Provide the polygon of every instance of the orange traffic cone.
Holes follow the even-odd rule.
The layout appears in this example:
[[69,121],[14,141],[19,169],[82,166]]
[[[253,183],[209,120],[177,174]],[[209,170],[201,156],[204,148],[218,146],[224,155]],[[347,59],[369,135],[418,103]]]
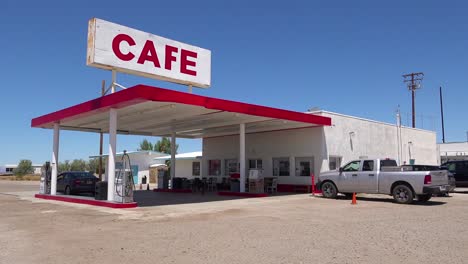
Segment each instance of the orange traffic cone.
[[352,198],[352,203],[350,204],[355,205],[357,204],[356,196],[356,193],[354,191]]

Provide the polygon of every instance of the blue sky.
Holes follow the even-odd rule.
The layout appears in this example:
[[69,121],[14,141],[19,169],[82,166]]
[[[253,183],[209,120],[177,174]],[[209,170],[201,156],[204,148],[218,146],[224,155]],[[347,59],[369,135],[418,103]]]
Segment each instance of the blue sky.
[[[1,95],[2,101],[0,115],[2,122],[0,164],[16,163],[21,159],[29,159],[38,164],[50,159],[52,146],[52,131],[30,128],[32,118],[76,104],[99,96],[101,79],[110,80],[110,72],[86,66],[87,21],[95,17],[212,50],[212,87],[206,90],[198,89],[193,91],[198,94],[300,111],[315,107],[331,111],[394,123],[396,109],[400,104],[404,126],[410,123],[411,97],[403,82],[402,74],[421,71],[425,73],[423,87],[416,95],[417,127],[436,131],[441,142],[440,113],[438,93],[439,85],[444,87],[446,141],[465,141],[468,128],[466,115],[468,75],[468,5],[462,1],[393,1],[383,4],[375,1],[234,1],[230,4],[217,1],[74,1],[37,1],[5,0],[0,5]],[[99,135],[90,133],[61,132],[60,160],[89,157],[99,151]],[[183,91],[187,87],[123,74],[117,80],[126,87],[141,83]],[[135,150],[144,137],[118,136],[118,150]],[[201,150],[200,140],[180,140],[179,152]],[[158,138],[147,138],[154,142]]]

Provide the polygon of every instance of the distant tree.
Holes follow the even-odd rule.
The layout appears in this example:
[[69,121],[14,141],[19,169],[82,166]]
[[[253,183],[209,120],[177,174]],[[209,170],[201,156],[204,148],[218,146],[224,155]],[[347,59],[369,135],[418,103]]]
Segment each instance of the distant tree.
[[[99,158],[92,158],[94,159],[89,159],[89,160],[86,164],[86,170],[92,173],[94,173],[98,174],[99,162]],[[104,165],[104,162],[103,163]]]
[[140,146],[138,150],[141,151],[153,151],[153,144],[146,139],[144,139],[140,144]]
[[[154,147],[154,151],[157,151],[162,153],[171,154],[171,141],[170,139],[166,137],[163,137],[155,143]],[[171,164],[170,160],[168,160],[164,163],[168,166],[168,172],[170,173],[171,168]],[[179,146],[180,145],[176,144],[175,149],[175,154],[177,154],[177,151]]]
[[[171,154],[171,141],[170,139],[166,137],[163,137],[155,143],[154,147],[154,151],[157,151],[162,153]],[[175,149],[176,155],[179,146],[180,145],[176,144]]]
[[85,171],[87,170],[87,166],[86,161],[85,161],[82,159],[74,159],[70,165],[70,170],[73,171]]
[[13,170],[13,174],[19,176],[23,176],[27,174],[32,174],[34,171],[34,167],[33,169],[31,160],[21,160],[19,163],[17,168]]
[[59,162],[58,167],[58,172],[61,173],[61,172],[70,171],[70,169],[71,169],[69,160],[65,160],[64,162]]

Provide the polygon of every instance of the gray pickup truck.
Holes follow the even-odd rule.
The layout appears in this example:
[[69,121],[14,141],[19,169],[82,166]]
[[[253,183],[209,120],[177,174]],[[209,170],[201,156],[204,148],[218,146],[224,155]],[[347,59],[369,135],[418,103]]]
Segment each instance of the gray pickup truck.
[[337,170],[321,173],[318,179],[319,185],[325,198],[335,198],[339,192],[351,197],[352,193],[385,194],[393,195],[395,202],[407,204],[412,203],[414,198],[424,202],[428,201],[432,196],[432,194],[444,193],[449,190],[447,171],[443,170],[425,171],[405,171],[402,167],[398,167],[395,160],[387,159],[363,159],[350,162]]

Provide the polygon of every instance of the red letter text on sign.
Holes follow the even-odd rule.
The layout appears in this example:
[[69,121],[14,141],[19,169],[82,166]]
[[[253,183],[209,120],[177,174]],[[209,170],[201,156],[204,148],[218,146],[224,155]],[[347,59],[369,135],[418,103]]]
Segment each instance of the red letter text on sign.
[[130,52],[126,54],[123,54],[120,49],[120,44],[122,41],[126,41],[129,45],[129,46],[133,46],[136,44],[134,40],[129,36],[125,34],[119,34],[113,39],[112,46],[113,51],[116,56],[120,59],[125,61],[129,61],[133,59],[135,56],[134,54]]
[[176,61],[176,57],[171,54],[174,52],[178,52],[178,48],[177,47],[169,46],[171,45],[166,45],[165,56],[165,69],[170,70],[172,69],[172,62],[174,62]]
[[188,60],[188,57],[195,58],[197,58],[197,53],[190,51],[182,49],[181,50],[181,57],[180,72],[186,74],[196,76],[197,74],[197,72],[196,71],[187,69],[187,66],[191,66],[196,67],[196,63],[197,62]]
[[154,66],[160,68],[160,64],[157,55],[156,50],[154,46],[154,44],[151,40],[147,40],[143,48],[137,63],[142,64],[146,63],[145,62],[145,61],[149,61],[153,62]]

